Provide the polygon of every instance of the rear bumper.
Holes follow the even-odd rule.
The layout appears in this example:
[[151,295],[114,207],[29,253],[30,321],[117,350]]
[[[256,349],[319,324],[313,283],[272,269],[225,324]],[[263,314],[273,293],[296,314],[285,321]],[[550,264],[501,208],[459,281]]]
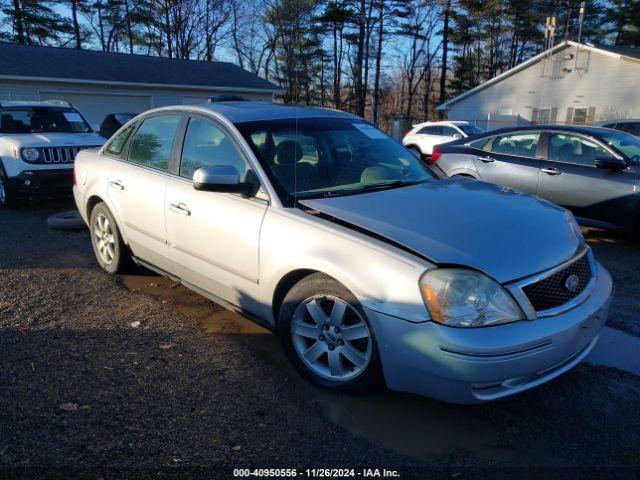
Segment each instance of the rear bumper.
[[18,175],[7,179],[9,187],[13,192],[19,195],[31,196],[42,195],[71,195],[73,183],[73,168],[67,169],[29,170],[22,172]]
[[600,331],[608,316],[613,289],[610,274],[598,264],[596,284],[588,299],[571,310],[555,316],[533,320],[525,320],[504,325],[484,328],[458,328],[446,327],[435,322],[413,323],[384,315],[370,310],[366,311],[376,336],[386,382],[390,389],[415,393],[449,402],[467,404],[488,401],[506,397],[534,387],[561,375],[584,359],[597,342]]

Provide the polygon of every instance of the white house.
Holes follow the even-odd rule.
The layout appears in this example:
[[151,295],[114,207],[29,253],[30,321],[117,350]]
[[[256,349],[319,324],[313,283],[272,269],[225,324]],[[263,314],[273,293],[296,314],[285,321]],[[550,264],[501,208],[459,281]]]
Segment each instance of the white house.
[[80,110],[93,125],[99,124],[108,113],[139,113],[150,108],[167,105],[200,103],[215,95],[224,94],[236,94],[254,100],[272,101],[274,93],[280,91],[277,86],[231,63],[172,59],[148,56],[111,53],[97,51],[23,45],[0,42],[0,100],[18,100],[47,99],[68,101]]
[[551,49],[540,54],[482,84],[440,105],[437,110],[446,111],[450,120],[465,120],[490,128],[516,123],[541,123],[588,124],[601,120],[625,118],[640,118],[640,49],[585,45],[565,40]]

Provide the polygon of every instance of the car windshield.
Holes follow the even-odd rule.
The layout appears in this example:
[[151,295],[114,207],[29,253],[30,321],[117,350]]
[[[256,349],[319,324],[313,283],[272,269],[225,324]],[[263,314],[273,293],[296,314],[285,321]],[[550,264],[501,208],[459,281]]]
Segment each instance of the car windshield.
[[636,165],[640,165],[640,139],[632,135],[616,131],[601,134],[601,139],[608,145],[621,153]]
[[479,134],[484,133],[484,130],[481,128],[471,124],[457,124],[456,126],[461,130],[467,135],[470,136]]
[[9,134],[20,134],[54,132],[75,133],[83,133],[92,132],[91,128],[77,111],[68,107],[8,107],[0,108],[0,133]]
[[361,193],[375,189],[394,188],[436,179],[422,162],[400,144],[383,132],[362,120],[343,118],[307,118],[275,120],[241,123],[236,125],[258,157],[274,185],[290,199],[335,196]]

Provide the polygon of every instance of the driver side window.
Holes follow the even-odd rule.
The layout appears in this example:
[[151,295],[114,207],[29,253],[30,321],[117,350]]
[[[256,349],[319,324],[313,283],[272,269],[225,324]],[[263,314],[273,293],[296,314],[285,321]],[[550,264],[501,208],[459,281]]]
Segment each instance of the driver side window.
[[205,166],[214,166],[229,165],[235,167],[238,171],[241,182],[245,179],[248,168],[246,163],[234,144],[225,132],[209,121],[193,116],[189,121],[185,135],[180,162],[180,177],[191,179],[198,168]]
[[595,162],[596,158],[615,158],[612,154],[596,142],[583,137],[569,134],[551,133],[550,137],[548,158],[550,160],[587,166],[593,166]]

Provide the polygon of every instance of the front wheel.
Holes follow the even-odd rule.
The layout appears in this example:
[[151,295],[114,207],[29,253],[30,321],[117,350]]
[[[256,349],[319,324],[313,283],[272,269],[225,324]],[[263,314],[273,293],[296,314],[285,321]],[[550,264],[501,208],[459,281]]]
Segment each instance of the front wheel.
[[322,274],[314,274],[302,280],[291,289],[284,299],[279,315],[278,328],[283,347],[292,364],[304,377],[325,388],[343,391],[362,391],[378,385],[381,379],[378,353],[373,332],[363,311],[356,298],[345,287],[335,280]]
[[98,203],[91,212],[89,225],[93,249],[100,266],[106,271],[111,274],[122,273],[131,265],[131,255],[129,249],[125,244],[120,233],[114,218],[107,206],[103,203]]
[[5,207],[11,207],[15,206],[15,198],[13,193],[9,186],[9,185],[3,173],[0,168],[0,206]]

